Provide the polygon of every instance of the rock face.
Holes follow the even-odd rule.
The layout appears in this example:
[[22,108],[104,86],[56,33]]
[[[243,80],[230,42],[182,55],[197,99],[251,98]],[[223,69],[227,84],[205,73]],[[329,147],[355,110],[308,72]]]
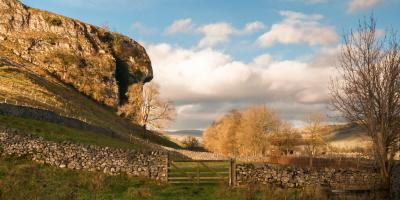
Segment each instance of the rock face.
[[111,32],[106,29],[87,24],[79,21],[44,11],[27,7],[16,0],[0,0],[0,46],[2,51],[8,51],[30,63],[37,65],[48,72],[61,81],[72,86],[79,91],[95,100],[111,107],[115,107],[127,100],[125,94],[129,85],[150,81],[153,76],[150,60],[144,48],[135,41],[125,36]]
[[82,145],[69,142],[56,143],[33,137],[20,135],[10,132],[0,131],[0,155],[5,156],[15,156],[17,157],[26,156],[37,162],[52,165],[57,167],[78,170],[97,171],[112,175],[123,173],[132,176],[138,176],[147,177],[155,180],[166,181],[167,175],[167,162],[168,156],[163,152],[158,151],[140,152],[89,145]]

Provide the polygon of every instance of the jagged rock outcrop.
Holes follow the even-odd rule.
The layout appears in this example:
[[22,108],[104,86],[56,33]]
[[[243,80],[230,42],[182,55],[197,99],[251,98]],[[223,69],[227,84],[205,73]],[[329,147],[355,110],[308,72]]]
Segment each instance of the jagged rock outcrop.
[[99,102],[114,108],[126,99],[125,94],[129,85],[150,81],[153,75],[150,60],[144,48],[135,41],[123,35],[111,32],[106,29],[87,24],[82,22],[55,14],[28,7],[16,0],[0,0],[0,46],[2,51],[9,51],[13,54],[45,70],[61,81],[72,86],[80,92]]

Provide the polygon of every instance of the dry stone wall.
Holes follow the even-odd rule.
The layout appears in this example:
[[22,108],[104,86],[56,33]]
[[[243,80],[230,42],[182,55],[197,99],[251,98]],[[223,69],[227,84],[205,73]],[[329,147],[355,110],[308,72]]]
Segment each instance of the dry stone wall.
[[84,145],[67,142],[59,143],[48,141],[36,137],[21,135],[9,132],[0,131],[0,152],[2,156],[15,156],[19,157],[26,156],[37,162],[56,166],[62,168],[66,168],[78,170],[99,171],[107,174],[114,175],[122,173],[126,173],[127,175],[148,177],[155,180],[165,181],[167,176],[167,161],[168,157],[166,153],[161,151],[141,152],[130,150],[114,149],[105,147],[101,147],[90,145]]
[[394,167],[392,173],[391,182],[391,186],[390,190],[391,190],[392,199],[400,199],[400,162],[398,162]]
[[238,185],[255,184],[270,184],[282,187],[294,188],[298,188],[310,186],[325,186],[334,189],[343,190],[378,189],[381,187],[381,183],[379,173],[374,170],[337,169],[310,170],[291,167],[287,167],[265,164],[254,165],[256,164],[238,164],[236,167],[236,181]]

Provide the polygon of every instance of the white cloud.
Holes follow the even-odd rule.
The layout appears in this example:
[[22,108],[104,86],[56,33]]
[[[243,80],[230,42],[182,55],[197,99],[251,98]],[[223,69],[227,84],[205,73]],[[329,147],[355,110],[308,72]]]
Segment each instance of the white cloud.
[[260,30],[264,29],[266,27],[262,22],[258,21],[254,21],[254,22],[247,23],[244,28],[243,33],[252,33],[257,31]]
[[229,41],[230,36],[235,32],[235,29],[231,24],[223,22],[218,23],[209,24],[202,26],[197,29],[200,33],[204,34],[204,36],[200,41],[198,45],[200,47],[209,47],[214,46],[220,43],[223,43]]
[[357,11],[366,9],[371,8],[379,4],[380,3],[384,1],[382,0],[351,0],[348,5],[348,12],[355,12]]
[[238,29],[234,27],[230,24],[225,22],[214,23],[205,25],[198,28],[197,30],[198,32],[203,34],[204,36],[200,41],[198,45],[200,47],[211,47],[216,45],[222,43],[228,42],[233,35],[240,35],[251,34],[255,32],[263,29],[266,27],[262,22],[258,21],[254,21],[246,24],[243,29]]
[[[260,103],[265,103],[281,112],[282,117],[288,120],[300,120],[305,112],[318,111],[324,110],[328,99],[328,86],[330,77],[333,73],[333,68],[328,62],[326,66],[315,67],[312,61],[308,62],[296,60],[273,60],[271,56],[267,54],[258,56],[248,63],[241,62],[226,54],[211,48],[199,49],[186,49],[165,44],[155,44],[145,46],[152,61],[155,76],[153,80],[161,85],[161,96],[171,99],[177,103],[180,114],[173,128],[205,128],[216,116],[234,108],[243,108],[249,104]],[[287,109],[288,105],[297,105],[291,109]]]
[[299,12],[285,11],[281,11],[280,15],[286,18],[279,23],[273,25],[269,31],[260,36],[257,40],[258,44],[263,47],[268,47],[272,46],[277,43],[290,44],[299,44],[304,43],[312,46],[317,45],[330,45],[338,43],[338,37],[336,33],[335,28],[331,26],[322,25],[320,21],[324,17],[321,15],[307,15]]
[[223,22],[212,23],[199,26],[196,26],[191,18],[186,18],[184,19],[180,19],[176,20],[169,26],[165,29],[165,33],[170,35],[178,33],[184,33],[201,34],[204,36],[200,40],[198,44],[200,48],[208,47],[212,47],[219,44],[224,43],[229,41],[232,36],[237,35],[241,35],[252,34],[256,32],[265,28],[266,27],[263,23],[259,21],[255,21],[247,23],[242,29],[238,29],[234,27],[229,23]]
[[267,66],[272,60],[272,56],[268,54],[262,54],[264,55],[260,55],[255,58],[254,59],[252,63],[252,65],[259,67]]
[[166,28],[165,32],[168,34],[183,33],[187,33],[192,31],[194,27],[194,25],[191,18],[187,18],[183,19],[175,20],[170,26]]

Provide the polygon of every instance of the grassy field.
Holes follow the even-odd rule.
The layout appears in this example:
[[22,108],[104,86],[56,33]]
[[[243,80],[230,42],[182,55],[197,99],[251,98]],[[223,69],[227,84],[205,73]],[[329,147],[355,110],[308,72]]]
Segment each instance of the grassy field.
[[[180,185],[162,184],[141,178],[128,177],[124,175],[114,176],[108,176],[100,173],[88,172],[79,172],[66,169],[60,169],[44,165],[40,165],[24,159],[0,159],[0,199],[23,199],[27,200],[32,199],[138,199],[173,200],[238,200],[263,199],[268,200],[272,199],[276,200],[305,199],[327,199],[325,193],[318,189],[294,190],[274,188],[274,189],[265,187],[261,188],[252,187],[231,189],[225,185],[210,185],[212,184],[196,185],[191,184],[185,185]],[[367,199],[369,198],[351,197],[344,198],[337,196],[331,199]]]

